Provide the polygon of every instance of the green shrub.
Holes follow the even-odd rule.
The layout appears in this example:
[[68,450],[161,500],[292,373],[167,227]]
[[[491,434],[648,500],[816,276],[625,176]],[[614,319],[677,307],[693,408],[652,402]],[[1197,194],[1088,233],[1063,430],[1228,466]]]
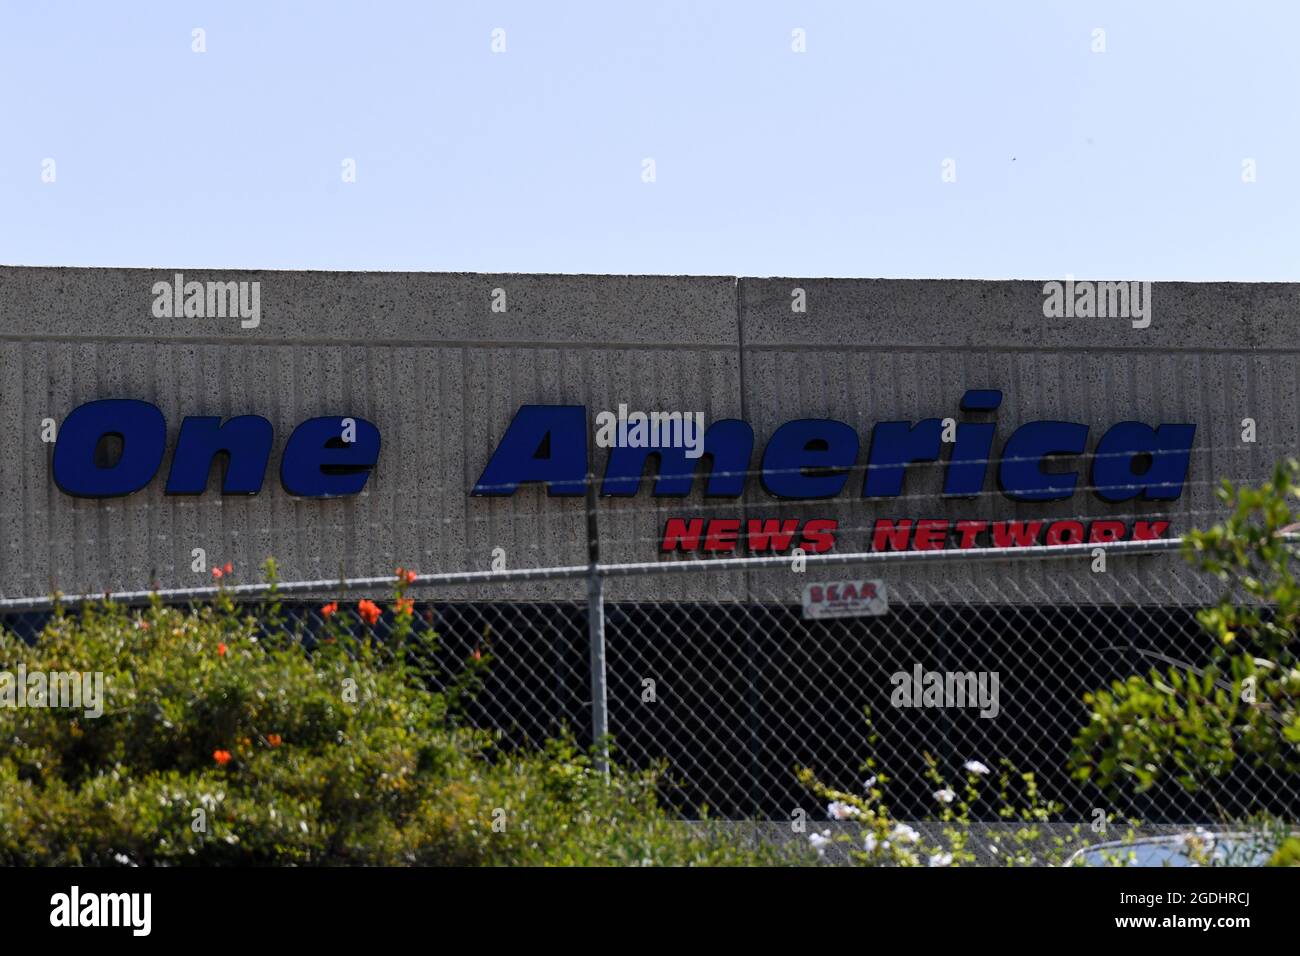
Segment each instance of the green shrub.
[[459,725],[453,703],[488,662],[471,660],[449,693],[430,693],[406,661],[417,655],[427,661],[432,637],[402,625],[374,641],[350,604],[331,618],[327,639],[312,648],[284,625],[274,604],[256,617],[224,597],[214,605],[185,611],[156,604],[138,611],[108,603],[53,617],[33,647],[8,632],[0,636],[0,670],[104,672],[106,703],[101,717],[59,708],[0,708],[0,865],[70,865],[293,864],[297,865],[710,864],[790,862],[790,851],[742,849],[722,836],[674,821],[657,805],[655,775],[614,769],[608,780],[570,740],[553,741],[539,751],[506,751],[491,734]]
[[1109,788],[1129,786],[1140,792],[1170,778],[1192,792],[1244,765],[1285,774],[1300,773],[1300,601],[1300,586],[1292,570],[1297,546],[1283,534],[1295,528],[1294,498],[1300,495],[1300,466],[1290,461],[1275,468],[1273,479],[1256,489],[1224,483],[1217,496],[1231,510],[1225,520],[1210,529],[1186,534],[1185,554],[1192,563],[1217,578],[1223,589],[1219,603],[1198,613],[1199,622],[1217,641],[1207,660],[1150,670],[1084,696],[1090,718],[1074,737],[1072,759],[1076,777]]

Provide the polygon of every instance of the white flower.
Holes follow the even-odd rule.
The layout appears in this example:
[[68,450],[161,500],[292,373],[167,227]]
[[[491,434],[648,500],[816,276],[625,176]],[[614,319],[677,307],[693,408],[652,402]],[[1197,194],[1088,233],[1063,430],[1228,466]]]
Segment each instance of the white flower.
[[819,856],[823,855],[825,848],[831,841],[831,832],[829,829],[820,833],[814,832],[810,833],[808,838],[811,845],[816,851]]
[[906,843],[915,843],[919,838],[919,833],[913,828],[906,824],[900,823],[895,825],[891,835],[894,840]]
[[950,788],[946,787],[938,791],[933,794],[934,798],[939,801],[946,804],[950,803],[955,799],[956,793]]
[[1217,856],[1222,852],[1218,847],[1215,834],[1202,826],[1198,826],[1193,833],[1184,835],[1184,846],[1186,851],[1194,853],[1198,852],[1209,851]]
[[971,773],[982,775],[986,775],[990,772],[989,768],[981,762],[976,760],[970,760],[963,765],[965,770]]
[[952,864],[953,858],[952,853],[939,853],[929,857],[929,867],[946,867]]
[[878,848],[883,851],[887,851],[890,846],[890,840],[878,840],[874,834],[868,833],[864,840],[864,850],[868,853],[872,853]]
[[841,820],[858,818],[861,814],[859,808],[847,803],[838,801],[834,801],[828,804],[827,810],[828,816],[832,819]]
[[122,865],[133,865],[129,857],[121,853],[115,853],[114,856],[115,861]]
[[875,786],[878,780],[878,776],[873,776],[863,781],[863,787],[864,791],[869,791]]

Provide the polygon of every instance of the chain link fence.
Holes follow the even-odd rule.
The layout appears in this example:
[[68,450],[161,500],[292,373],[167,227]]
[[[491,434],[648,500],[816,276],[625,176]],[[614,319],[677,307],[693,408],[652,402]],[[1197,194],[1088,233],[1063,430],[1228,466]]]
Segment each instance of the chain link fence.
[[[1297,780],[1241,762],[1233,772],[1192,793],[1172,783],[1143,793],[1104,793],[1069,773],[1071,740],[1088,719],[1082,695],[1153,667],[1203,664],[1214,642],[1195,617],[1214,589],[1182,572],[1177,539],[996,550],[838,554],[601,565],[596,548],[588,566],[419,575],[411,586],[412,605],[394,606],[392,578],[280,583],[273,589],[281,620],[268,624],[268,585],[226,583],[220,592],[249,608],[266,627],[287,630],[308,645],[341,633],[372,639],[415,665],[432,690],[451,687],[471,659],[487,659],[478,689],[463,705],[469,722],[498,731],[508,744],[534,745],[567,731],[626,766],[663,768],[662,798],[683,818],[786,821],[800,808],[816,820],[826,808],[795,776],[801,767],[834,788],[860,792],[867,774],[887,776],[886,801],[898,819],[924,819],[937,809],[929,762],[948,780],[959,780],[970,762],[1034,773],[1045,797],[1063,805],[1062,819],[1087,822],[1098,811],[1151,824],[1220,823],[1263,811],[1294,820],[1300,811]],[[877,589],[867,616],[809,618],[801,599],[813,582],[868,582]],[[742,585],[738,597],[712,600],[649,599],[659,585],[681,574]],[[35,641],[56,599],[0,600],[5,628]],[[112,595],[118,603],[202,606],[218,595],[214,588]],[[542,583],[572,597],[518,598],[519,591]],[[620,584],[636,580],[635,598],[620,597]],[[67,607],[92,598],[57,597]],[[925,697],[927,681],[941,696]]]

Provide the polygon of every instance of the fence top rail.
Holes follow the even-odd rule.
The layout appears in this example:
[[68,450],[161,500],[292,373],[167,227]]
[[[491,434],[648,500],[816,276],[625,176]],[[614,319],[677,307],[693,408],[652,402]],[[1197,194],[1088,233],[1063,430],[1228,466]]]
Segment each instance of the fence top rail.
[[[485,585],[513,582],[576,580],[597,576],[607,578],[773,569],[792,566],[793,555],[778,555],[627,563],[594,564],[503,570],[448,572],[417,575],[411,586],[423,587]],[[156,598],[166,602],[210,600],[223,592],[234,599],[335,593],[392,588],[396,576],[382,576],[182,588],[75,594],[62,594],[17,598],[0,598],[0,612],[40,611],[108,600],[125,604],[144,604]],[[1110,555],[1141,555],[1174,552],[1183,546],[1183,538],[1035,546],[1014,549],[986,548],[948,550],[811,554],[798,556],[807,569],[816,567],[922,565],[937,563],[1044,560],[1091,556],[1099,549]],[[1286,534],[1288,540],[1300,540],[1300,534]]]

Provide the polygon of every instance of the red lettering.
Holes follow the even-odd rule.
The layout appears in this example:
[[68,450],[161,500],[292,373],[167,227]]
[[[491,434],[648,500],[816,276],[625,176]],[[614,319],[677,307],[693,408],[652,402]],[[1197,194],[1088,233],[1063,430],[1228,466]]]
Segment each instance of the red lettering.
[[670,552],[675,550],[690,551],[698,550],[699,541],[704,525],[703,519],[691,519],[688,524],[685,519],[677,518],[670,518],[667,522],[661,543],[661,551]]
[[903,519],[898,522],[897,527],[891,519],[877,519],[874,530],[872,550],[877,551],[891,550],[896,551],[908,550],[908,540],[912,523],[910,519]]
[[731,551],[735,549],[739,537],[740,519],[711,519],[708,526],[708,530],[703,545],[703,551]]
[[803,546],[806,552],[815,554],[829,551],[834,546],[835,540],[834,533],[838,526],[838,519],[813,519],[805,523],[803,534]]
[[1157,540],[1163,538],[1170,524],[1168,521],[1158,521],[1154,522],[1136,521],[1133,528],[1132,540]]
[[751,551],[786,551],[799,525],[799,519],[791,519],[784,521],[751,519],[748,523],[748,546]]
[[988,526],[988,522],[979,520],[963,520],[956,523],[955,528],[961,534],[958,549],[970,549],[976,547],[975,537]]
[[1122,540],[1127,530],[1125,523],[1121,521],[1107,520],[1096,520],[1091,523],[1089,534],[1089,543],[1104,543]]
[[994,522],[991,527],[995,546],[1000,548],[1011,547],[1027,547],[1035,544],[1042,527],[1042,521],[1032,522]]
[[918,522],[913,547],[918,551],[943,550],[946,546],[946,540],[949,523],[946,519],[923,519]]
[[1048,529],[1045,543],[1048,545],[1077,544],[1083,542],[1085,533],[1083,524],[1078,521],[1068,520],[1054,522]]

